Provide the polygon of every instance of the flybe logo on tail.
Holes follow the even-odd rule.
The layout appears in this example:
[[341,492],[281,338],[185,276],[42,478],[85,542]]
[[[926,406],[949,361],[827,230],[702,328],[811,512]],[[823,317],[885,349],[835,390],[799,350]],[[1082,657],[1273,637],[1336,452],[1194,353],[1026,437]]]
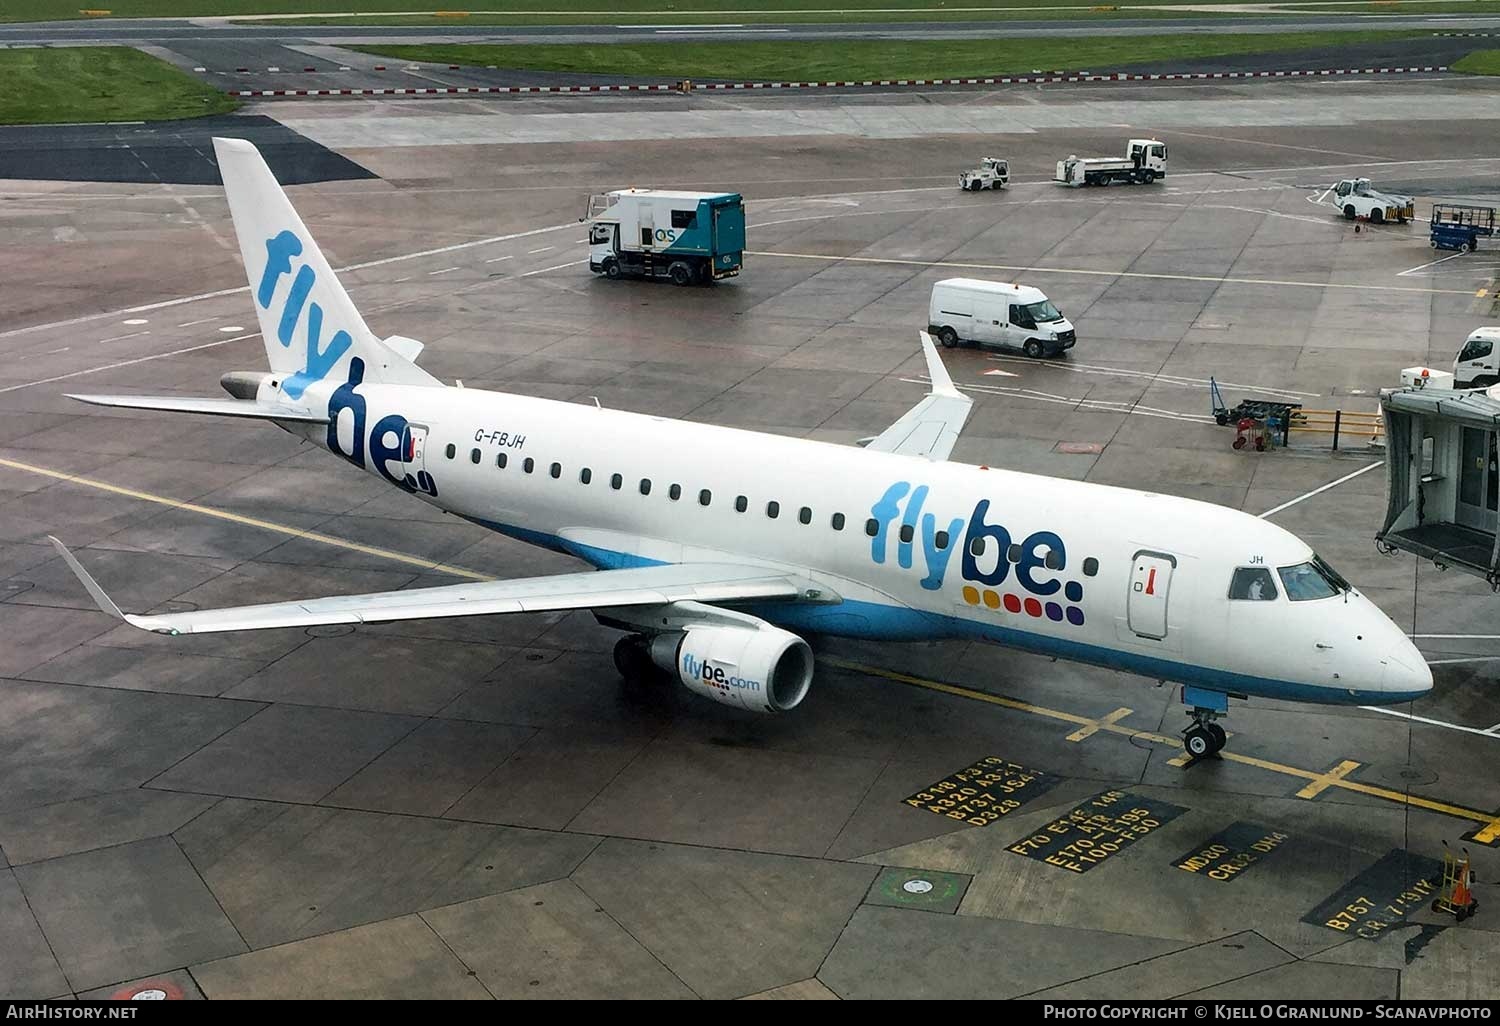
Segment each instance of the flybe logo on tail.
[[[306,310],[304,334],[305,360],[303,369],[285,380],[281,387],[291,399],[298,399],[309,385],[324,378],[352,346],[352,339],[347,330],[334,330],[326,345],[322,345],[324,311],[318,302],[307,302],[316,281],[316,272],[305,262],[296,272],[283,305],[276,336],[283,348],[292,347],[298,324]],[[284,230],[266,241],[267,259],[256,294],[256,300],[262,309],[270,310],[280,278],[293,272],[291,258],[303,253],[304,244],[294,232]]]
[[[913,569],[919,542],[925,574],[920,583],[925,590],[940,590],[955,549],[961,550],[960,573],[965,583],[962,594],[967,604],[1081,626],[1084,622],[1082,581],[1062,579],[1069,567],[1067,549],[1060,535],[1043,529],[1016,541],[1004,524],[989,522],[991,500],[979,500],[967,521],[956,517],[941,523],[932,513],[922,512],[929,495],[928,486],[903,481],[894,483],[871,508],[871,560],[878,565],[888,562],[892,533],[897,535],[895,558],[901,569]],[[1097,559],[1083,560],[1085,577],[1097,572]]]

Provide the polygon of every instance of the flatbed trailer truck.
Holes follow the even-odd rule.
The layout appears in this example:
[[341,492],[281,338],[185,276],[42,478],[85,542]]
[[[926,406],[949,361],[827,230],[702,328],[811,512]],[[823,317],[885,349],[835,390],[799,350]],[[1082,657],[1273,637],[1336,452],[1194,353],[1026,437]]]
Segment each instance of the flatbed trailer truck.
[[1167,145],[1155,139],[1131,139],[1127,144],[1125,157],[1080,157],[1072,155],[1057,162],[1054,181],[1073,187],[1096,185],[1107,185],[1118,182],[1149,184],[1167,175]]

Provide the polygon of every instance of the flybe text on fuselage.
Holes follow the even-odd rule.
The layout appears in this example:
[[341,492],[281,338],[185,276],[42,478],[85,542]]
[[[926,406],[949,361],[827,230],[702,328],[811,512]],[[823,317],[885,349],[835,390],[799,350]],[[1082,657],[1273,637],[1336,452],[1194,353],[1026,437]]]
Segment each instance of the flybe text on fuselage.
[[[900,569],[915,569],[916,550],[920,542],[924,575],[920,587],[933,592],[941,589],[955,549],[959,550],[963,597],[968,604],[1083,626],[1083,582],[1063,576],[1069,570],[1066,546],[1058,532],[1037,530],[1016,541],[1004,523],[990,523],[991,499],[978,499],[967,521],[957,516],[940,525],[937,516],[923,510],[931,493],[929,487],[899,480],[890,486],[871,508],[871,560],[879,566],[887,563],[893,532],[897,538],[895,560]],[[1060,591],[1067,604],[1055,600]]]

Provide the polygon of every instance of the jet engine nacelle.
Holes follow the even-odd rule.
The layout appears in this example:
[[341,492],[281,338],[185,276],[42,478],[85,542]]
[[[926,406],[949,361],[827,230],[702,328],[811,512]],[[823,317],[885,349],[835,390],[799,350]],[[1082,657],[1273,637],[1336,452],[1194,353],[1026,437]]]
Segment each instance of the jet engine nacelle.
[[723,703],[762,713],[785,712],[797,706],[808,693],[815,665],[810,647],[802,638],[768,624],[741,627],[715,624],[689,627],[684,631],[660,634],[651,641],[650,656],[658,666],[675,674],[689,690]]

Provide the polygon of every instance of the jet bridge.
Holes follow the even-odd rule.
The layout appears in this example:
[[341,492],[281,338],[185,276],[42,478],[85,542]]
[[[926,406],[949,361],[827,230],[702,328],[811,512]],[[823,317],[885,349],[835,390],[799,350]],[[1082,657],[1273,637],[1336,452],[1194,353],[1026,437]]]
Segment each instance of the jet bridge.
[[1485,578],[1493,589],[1500,590],[1500,535],[1497,531],[1497,496],[1500,492],[1500,463],[1497,459],[1497,439],[1500,435],[1500,390],[1455,391],[1450,388],[1417,387],[1386,391],[1381,398],[1387,443],[1388,510],[1376,542],[1385,552],[1406,551],[1432,561],[1440,568],[1454,567]]

